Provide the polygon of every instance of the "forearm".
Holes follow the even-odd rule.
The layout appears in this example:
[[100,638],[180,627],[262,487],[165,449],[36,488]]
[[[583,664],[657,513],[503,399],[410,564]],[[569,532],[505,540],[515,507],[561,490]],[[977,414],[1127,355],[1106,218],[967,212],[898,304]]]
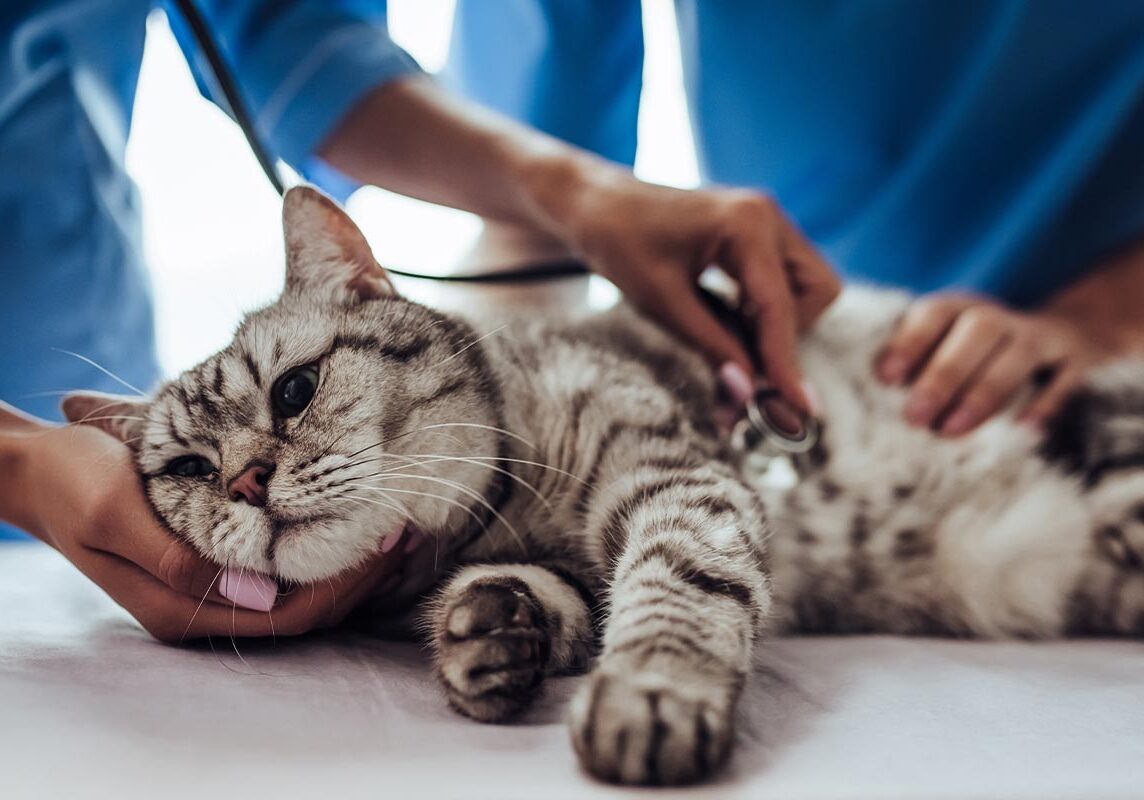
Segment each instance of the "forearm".
[[19,412],[7,404],[0,402],[0,483],[0,520],[42,537],[31,500],[27,478],[30,468],[30,457],[35,440],[44,432],[51,428],[47,424]]
[[564,239],[566,221],[582,191],[623,169],[441,90],[431,79],[416,77],[395,81],[373,90],[342,121],[322,145],[318,153],[334,167],[357,180],[423,200],[469,211],[490,219],[535,227]]
[[1046,313],[1066,319],[1080,327],[1112,354],[1119,356],[1144,354],[1144,274],[1144,238],[1110,259],[1087,275],[1052,298],[1043,308]]

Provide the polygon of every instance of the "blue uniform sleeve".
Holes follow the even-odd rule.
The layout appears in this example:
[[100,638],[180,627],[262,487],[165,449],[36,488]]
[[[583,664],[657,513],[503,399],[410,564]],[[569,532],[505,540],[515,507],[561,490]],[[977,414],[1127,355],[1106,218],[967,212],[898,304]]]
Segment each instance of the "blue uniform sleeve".
[[604,2],[565,0],[458,0],[448,64],[442,76],[450,85],[475,100],[559,138],[623,164],[634,164],[644,50],[640,0],[608,0]]
[[[390,39],[386,26],[386,2],[377,0],[196,0],[233,71],[263,143],[277,156],[309,178],[342,195],[351,186],[337,184],[333,171],[313,155],[315,150],[354,104],[373,88],[391,80],[421,71],[414,60]],[[222,94],[209,79],[210,70],[176,8],[169,8],[168,17],[205,97],[221,103]]]

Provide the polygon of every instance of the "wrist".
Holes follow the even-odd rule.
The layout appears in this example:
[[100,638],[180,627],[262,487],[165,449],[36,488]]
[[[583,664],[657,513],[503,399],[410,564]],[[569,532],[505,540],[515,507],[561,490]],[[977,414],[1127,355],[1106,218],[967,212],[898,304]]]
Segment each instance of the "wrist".
[[582,242],[590,233],[593,208],[599,207],[596,198],[616,187],[620,182],[634,180],[629,171],[592,154],[561,146],[525,154],[519,157],[514,171],[524,194],[523,201],[535,226],[583,256]]
[[53,428],[50,424],[24,415],[0,403],[0,473],[4,478],[0,485],[0,520],[16,526],[40,539],[44,539],[35,506],[34,478],[37,443],[42,442],[42,436]]

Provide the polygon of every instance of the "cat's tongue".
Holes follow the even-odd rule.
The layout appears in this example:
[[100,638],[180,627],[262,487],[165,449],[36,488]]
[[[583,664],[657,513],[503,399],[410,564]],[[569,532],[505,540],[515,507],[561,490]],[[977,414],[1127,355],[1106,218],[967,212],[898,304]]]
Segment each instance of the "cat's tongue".
[[270,611],[273,607],[277,596],[278,586],[273,580],[261,574],[245,570],[226,568],[219,578],[218,589],[220,594],[238,606],[256,611]]

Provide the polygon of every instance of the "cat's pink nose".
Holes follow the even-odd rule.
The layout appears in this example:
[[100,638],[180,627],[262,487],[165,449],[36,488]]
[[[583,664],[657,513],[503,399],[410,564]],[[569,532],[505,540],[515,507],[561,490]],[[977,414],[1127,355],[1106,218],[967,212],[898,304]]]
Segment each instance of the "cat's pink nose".
[[252,506],[261,507],[265,505],[267,493],[266,486],[274,467],[263,464],[251,464],[238,476],[231,480],[227,487],[230,498],[235,502],[244,500]]

